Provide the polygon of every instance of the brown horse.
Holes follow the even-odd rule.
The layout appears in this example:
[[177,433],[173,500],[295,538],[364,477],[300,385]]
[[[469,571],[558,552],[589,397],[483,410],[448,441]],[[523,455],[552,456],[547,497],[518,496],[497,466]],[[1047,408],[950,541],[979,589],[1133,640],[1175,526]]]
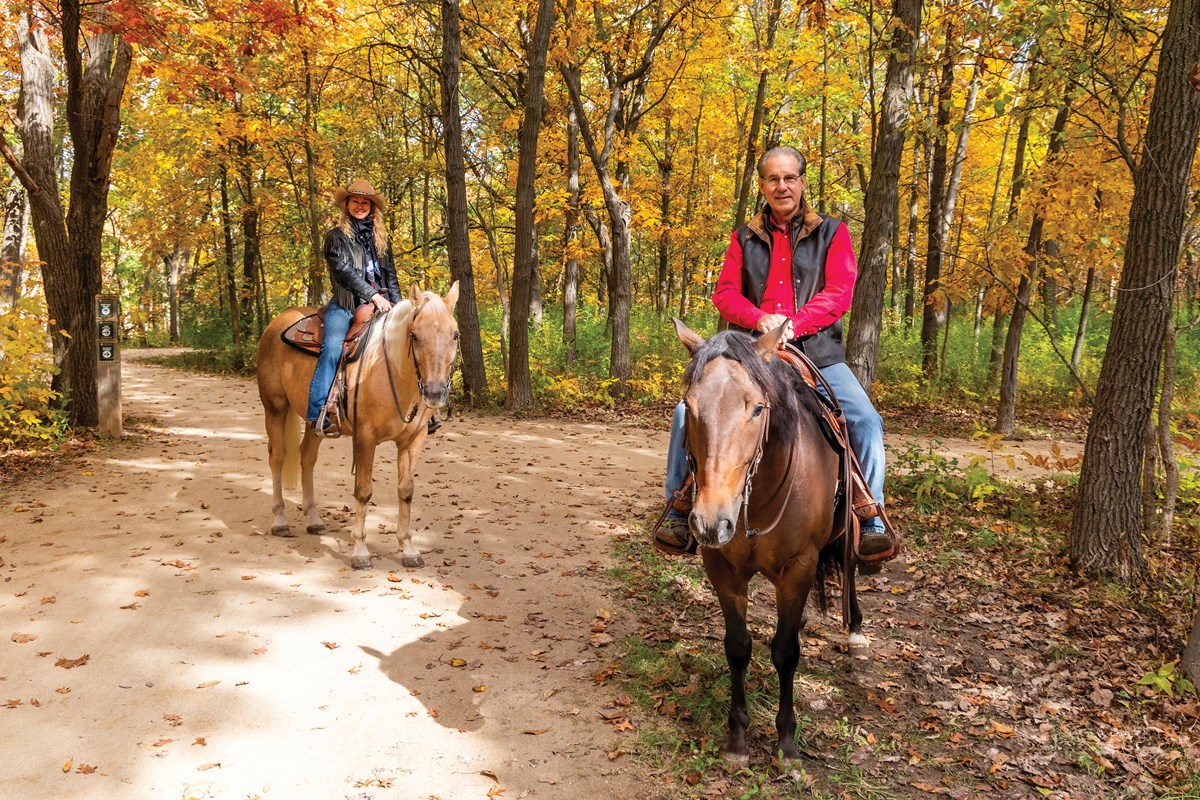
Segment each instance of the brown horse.
[[[452,311],[459,292],[456,281],[444,299],[433,292],[420,292],[414,283],[407,298],[377,319],[361,355],[346,370],[346,416],[342,424],[342,434],[352,434],[355,471],[354,495],[357,503],[351,536],[353,547],[350,564],[356,569],[371,569],[371,556],[365,544],[366,511],[373,492],[372,469],[376,445],[387,440],[396,442],[399,510],[397,530],[403,549],[402,563],[411,568],[425,565],[418,549],[413,545],[409,528],[414,487],[414,465],[426,441],[428,421],[436,410],[448,403],[460,332]],[[264,407],[273,490],[273,535],[292,536],[284,512],[283,483],[294,489],[297,462],[302,471],[303,505],[308,533],[318,535],[325,532],[314,495],[313,473],[321,441],[312,430],[305,430],[296,459],[296,444],[317,359],[285,343],[280,334],[291,324],[315,310],[310,308],[291,309],[275,318],[263,333],[258,347],[257,372],[260,398]]]
[[[693,356],[685,372],[685,434],[696,487],[688,525],[699,543],[705,571],[719,600],[725,622],[724,648],[731,675],[730,733],[721,753],[733,765],[748,763],[745,679],[753,645],[746,623],[748,583],[755,574],[763,574],[775,587],[778,619],[770,653],[779,677],[778,749],[786,760],[798,758],[792,684],[800,656],[799,634],[806,622],[805,605],[814,584],[824,605],[824,579],[832,566],[844,562],[838,507],[839,457],[819,429],[820,400],[796,370],[775,356],[784,327],[755,339],[743,332],[726,331],[706,341],[677,319],[677,335]],[[865,644],[852,571],[846,587],[851,644]]]

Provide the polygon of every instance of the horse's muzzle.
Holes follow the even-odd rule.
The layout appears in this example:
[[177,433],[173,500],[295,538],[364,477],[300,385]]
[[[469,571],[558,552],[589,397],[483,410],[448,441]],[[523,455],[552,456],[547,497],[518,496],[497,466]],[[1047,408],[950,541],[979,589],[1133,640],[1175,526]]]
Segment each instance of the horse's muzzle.
[[724,546],[732,540],[736,532],[736,522],[734,517],[724,513],[719,513],[709,517],[695,509],[689,514],[689,526],[698,543],[703,546],[717,548]]
[[421,398],[427,407],[435,410],[446,406],[449,400],[451,385],[449,381],[428,381],[422,387],[421,394]]

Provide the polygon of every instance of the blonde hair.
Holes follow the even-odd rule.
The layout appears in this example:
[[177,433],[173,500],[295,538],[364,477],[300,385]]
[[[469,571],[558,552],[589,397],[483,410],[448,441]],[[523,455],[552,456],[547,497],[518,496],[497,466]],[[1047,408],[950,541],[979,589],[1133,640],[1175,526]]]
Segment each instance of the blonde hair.
[[[377,256],[382,259],[389,249],[389,238],[383,213],[376,203],[372,202],[372,214],[375,245]],[[343,201],[341,205],[341,212],[338,226],[352,241],[354,237],[351,228],[347,201]]]

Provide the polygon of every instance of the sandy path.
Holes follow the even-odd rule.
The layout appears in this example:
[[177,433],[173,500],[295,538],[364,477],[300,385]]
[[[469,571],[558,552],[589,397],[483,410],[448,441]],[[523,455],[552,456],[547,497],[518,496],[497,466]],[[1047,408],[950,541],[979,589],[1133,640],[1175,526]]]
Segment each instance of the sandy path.
[[[269,484],[257,392],[251,381],[207,378],[137,363],[126,354],[123,383],[126,418],[155,418],[163,426],[147,440],[131,437],[40,486],[26,486],[6,498],[0,516],[0,704],[0,796],[11,798],[343,798],[628,797],[644,793],[625,772],[629,759],[606,756],[633,738],[600,715],[614,694],[590,679],[616,655],[591,643],[593,627],[624,635],[618,599],[608,593],[603,577],[608,541],[634,517],[631,506],[661,468],[660,437],[640,430],[458,416],[432,438],[418,467],[413,536],[430,566],[420,571],[401,567],[395,528],[394,447],[377,453],[375,505],[367,524],[376,569],[366,575],[349,570],[347,540],[352,502],[348,440],[326,442],[318,470],[330,535],[283,540],[269,535]],[[288,494],[292,527],[303,531],[297,492]]]
[[[661,782],[613,751],[631,748],[635,733],[623,729],[613,690],[590,679],[618,656],[597,632],[621,639],[634,623],[604,576],[610,540],[648,515],[659,490],[667,434],[644,429],[473,416],[456,418],[431,440],[418,466],[413,535],[429,566],[421,571],[402,568],[395,533],[394,450],[377,453],[375,505],[367,524],[376,569],[366,575],[349,569],[347,540],[352,502],[347,440],[324,444],[318,478],[329,535],[283,540],[266,534],[270,521],[266,450],[256,390],[251,381],[196,376],[142,364],[127,352],[124,373],[125,414],[157,421],[149,436],[131,436],[38,485],[27,484],[2,500],[0,536],[0,711],[0,796],[26,800],[155,798],[574,798],[653,797]],[[963,459],[988,449],[976,442],[948,442],[939,448]],[[289,493],[289,520],[303,531],[297,493]],[[1001,457],[1041,447],[1044,442],[1001,446]]]

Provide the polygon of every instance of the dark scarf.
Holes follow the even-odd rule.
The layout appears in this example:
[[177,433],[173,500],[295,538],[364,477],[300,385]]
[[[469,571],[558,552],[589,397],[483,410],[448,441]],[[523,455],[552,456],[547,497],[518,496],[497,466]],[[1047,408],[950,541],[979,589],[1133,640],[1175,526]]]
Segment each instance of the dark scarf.
[[362,246],[368,257],[368,262],[365,269],[365,277],[373,289],[381,284],[381,271],[379,267],[379,260],[376,250],[374,232],[374,220],[372,215],[362,219],[350,218],[351,231],[356,242]]

